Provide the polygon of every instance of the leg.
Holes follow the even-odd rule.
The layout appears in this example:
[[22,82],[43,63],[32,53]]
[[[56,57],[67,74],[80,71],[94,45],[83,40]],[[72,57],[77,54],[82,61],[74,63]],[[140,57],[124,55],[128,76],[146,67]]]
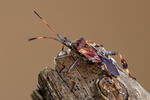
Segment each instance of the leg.
[[122,56],[121,54],[115,51],[107,51],[109,52],[104,52],[104,53],[106,56],[111,55],[118,55],[120,58],[122,65],[123,68],[128,74],[131,78],[136,79],[136,78],[131,75],[129,71],[127,62],[126,61]]
[[[73,68],[78,64],[79,60],[78,58],[69,68],[70,69],[66,72],[69,73],[70,73]],[[72,54],[68,54],[68,55],[59,56],[56,58],[57,60],[65,57],[72,56]]]
[[60,56],[68,54],[67,53],[67,51],[64,51],[64,45],[62,45],[62,47],[57,56]]
[[78,58],[70,67],[68,71],[69,74],[73,68],[78,64],[79,60]]
[[[73,56],[71,54],[62,55],[60,54],[60,55],[58,55],[58,57],[55,58],[55,62],[56,62],[56,60],[59,60],[65,57]],[[65,69],[65,65],[64,65],[64,62],[62,63],[62,68],[60,69],[59,73],[61,73],[63,69]],[[62,53],[63,54],[63,53]]]
[[126,61],[122,56],[122,55],[118,53],[119,57],[120,57],[121,61],[123,67],[130,77],[136,80],[136,78],[131,75],[129,71],[127,62]]
[[67,70],[67,75],[70,79],[73,85],[72,86],[71,90],[72,92],[74,88],[76,83],[75,82],[72,78],[72,77],[70,73],[73,68],[78,64],[79,60],[78,58],[70,67],[68,71]]
[[[56,57],[56,59],[60,59],[66,57],[72,56],[72,54],[68,54],[64,55]],[[60,55],[61,55],[61,54],[60,53]]]

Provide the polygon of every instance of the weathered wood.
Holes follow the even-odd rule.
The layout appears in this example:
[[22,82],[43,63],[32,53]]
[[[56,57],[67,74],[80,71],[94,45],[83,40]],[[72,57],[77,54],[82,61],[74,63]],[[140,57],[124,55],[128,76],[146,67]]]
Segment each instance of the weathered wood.
[[[121,76],[115,77],[111,80],[109,76],[107,76],[107,73],[95,64],[90,64],[87,62],[81,60],[79,64],[75,67],[69,75],[66,73],[69,67],[73,64],[75,60],[71,57],[69,56],[65,56],[67,57],[58,58],[58,56],[55,60],[55,70],[54,70],[49,67],[46,68],[42,71],[40,73],[38,77],[38,84],[37,89],[33,91],[32,95],[31,95],[33,100],[150,100],[150,94],[135,80],[129,77],[125,71],[121,68],[117,67]],[[66,54],[65,52],[61,52],[61,56]],[[75,81],[75,85],[73,89],[72,90],[73,84]],[[114,61],[114,64],[118,65]],[[72,77],[72,79],[69,78]]]

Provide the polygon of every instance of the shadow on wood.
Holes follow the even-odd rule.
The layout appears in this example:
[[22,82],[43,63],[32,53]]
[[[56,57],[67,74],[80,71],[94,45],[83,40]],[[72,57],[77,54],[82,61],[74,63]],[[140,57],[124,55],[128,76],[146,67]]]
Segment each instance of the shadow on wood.
[[[82,60],[80,64],[79,64],[71,71],[69,75],[66,73],[75,60],[71,57],[69,56],[65,56],[67,57],[58,58],[58,56],[55,60],[55,70],[52,69],[48,67],[41,71],[38,77],[38,84],[37,89],[33,91],[32,95],[31,95],[33,100],[150,100],[150,94],[144,89],[141,86],[137,81],[129,77],[125,71],[122,68],[118,67],[116,68],[119,70],[120,76],[116,77],[113,77],[111,80],[110,78],[104,70],[97,65],[95,64],[90,64]],[[66,54],[61,52],[61,56]],[[74,88],[73,85],[74,81],[75,83]],[[118,65],[114,62],[114,64]]]

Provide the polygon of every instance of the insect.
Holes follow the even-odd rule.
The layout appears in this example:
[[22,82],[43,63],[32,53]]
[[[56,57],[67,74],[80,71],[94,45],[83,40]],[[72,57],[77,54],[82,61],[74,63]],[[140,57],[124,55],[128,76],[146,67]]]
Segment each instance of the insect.
[[122,65],[123,69],[125,69],[125,70],[131,78],[135,79],[130,73],[128,67],[128,65],[126,61],[122,56],[121,54],[115,51],[109,51],[97,49],[98,48],[103,48],[104,50],[103,46],[99,46],[99,45],[84,39],[85,38],[81,38],[74,42],[70,41],[68,38],[64,37],[63,37],[59,34],[53,29],[52,28],[47,22],[47,21],[42,18],[35,10],[34,13],[41,19],[43,23],[47,25],[47,27],[58,37],[49,37],[43,36],[31,38],[28,40],[30,41],[38,39],[50,39],[55,40],[59,42],[64,45],[70,49],[73,55],[66,55],[68,56],[72,56],[76,57],[76,61],[71,65],[68,71],[69,74],[73,68],[78,64],[81,58],[86,60],[88,61],[92,61],[90,62],[95,63],[101,66],[105,66],[104,67],[109,76],[111,77],[115,76],[115,77],[120,75],[116,67],[113,63],[112,59],[109,58],[109,55],[118,55],[120,58]]

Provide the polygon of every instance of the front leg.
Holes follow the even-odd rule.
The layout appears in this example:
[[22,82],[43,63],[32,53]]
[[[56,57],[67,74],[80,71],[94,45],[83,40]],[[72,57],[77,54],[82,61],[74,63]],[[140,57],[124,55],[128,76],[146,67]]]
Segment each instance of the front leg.
[[130,77],[136,80],[136,78],[131,75],[129,71],[127,62],[126,61],[121,54],[115,51],[108,51],[104,52],[104,55],[108,56],[109,55],[118,55],[121,61],[122,66],[124,70],[128,73],[129,77]]

